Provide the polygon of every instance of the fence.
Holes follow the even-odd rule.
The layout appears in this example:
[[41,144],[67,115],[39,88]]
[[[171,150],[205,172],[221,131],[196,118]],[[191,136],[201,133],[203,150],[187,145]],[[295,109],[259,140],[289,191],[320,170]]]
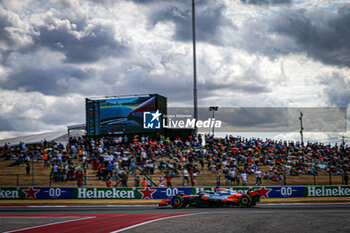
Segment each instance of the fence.
[[[182,194],[186,195],[195,194],[203,190],[215,191],[215,187],[175,187],[171,188],[163,187],[130,188],[82,187],[37,187],[33,186],[25,187],[0,187],[0,200],[3,199],[167,199],[177,194]],[[255,189],[260,192],[260,198],[279,198],[302,197],[350,197],[350,186],[332,185],[330,186],[254,186]],[[247,193],[250,188],[249,186],[241,187],[235,186],[237,187],[224,187],[235,191]]]
[[[35,175],[33,180],[32,174],[28,175],[20,174],[0,174],[0,186],[34,186],[49,187],[53,186],[68,187],[77,187],[77,180],[57,181],[48,175]],[[276,186],[287,185],[338,185],[345,184],[343,175],[327,174],[320,174],[317,176],[310,175],[292,176],[286,176],[286,179],[282,181],[274,181],[262,179],[262,185]],[[199,175],[195,177],[194,186],[214,186],[218,185],[223,186],[227,185],[232,186],[236,186],[243,185],[241,179],[239,183],[227,181],[224,175],[219,176],[214,174],[206,175],[199,174]],[[90,175],[85,177],[83,184],[84,187],[106,187],[106,182],[93,175]],[[191,182],[190,179],[186,180],[183,176],[176,176],[172,178],[172,186],[180,187],[191,186]],[[128,179],[128,187],[135,187],[135,174],[129,174]],[[158,186],[160,181],[160,175],[148,175],[154,183],[152,186]],[[247,177],[247,185],[252,186],[256,184],[256,179],[253,175]],[[113,187],[119,182],[118,186],[121,186],[119,180],[112,180],[111,185]],[[166,186],[166,179],[163,178],[164,185]],[[143,176],[139,174],[141,180],[142,182]]]

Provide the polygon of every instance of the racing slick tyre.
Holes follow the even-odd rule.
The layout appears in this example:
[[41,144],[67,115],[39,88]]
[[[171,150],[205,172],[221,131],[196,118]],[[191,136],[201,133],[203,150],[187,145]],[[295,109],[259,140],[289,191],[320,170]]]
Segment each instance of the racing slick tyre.
[[239,199],[239,205],[242,207],[251,207],[252,205],[252,200],[250,196],[245,194],[243,194]]
[[171,206],[174,208],[180,208],[184,207],[184,200],[181,196],[177,196],[177,195],[173,197],[172,196],[171,202]]

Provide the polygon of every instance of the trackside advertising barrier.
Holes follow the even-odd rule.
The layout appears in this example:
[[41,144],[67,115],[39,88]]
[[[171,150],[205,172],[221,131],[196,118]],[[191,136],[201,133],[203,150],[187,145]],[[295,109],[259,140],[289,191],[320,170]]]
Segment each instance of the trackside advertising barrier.
[[[176,194],[182,194],[186,195],[195,194],[199,191],[204,190],[210,190],[214,191],[215,187],[175,187],[171,188],[163,187],[129,188],[105,188],[83,187],[79,188],[73,187],[31,187],[0,187],[0,199],[166,199],[171,197]],[[339,186],[336,185],[332,186],[268,186],[234,187],[222,187],[246,193],[251,188],[259,190],[262,198],[278,198],[301,197],[343,197],[350,196],[350,186]]]

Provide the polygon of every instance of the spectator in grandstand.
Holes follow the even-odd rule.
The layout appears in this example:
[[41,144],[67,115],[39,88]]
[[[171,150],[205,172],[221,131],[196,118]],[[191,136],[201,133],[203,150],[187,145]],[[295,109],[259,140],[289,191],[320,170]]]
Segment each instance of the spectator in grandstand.
[[220,186],[221,184],[221,180],[220,171],[218,171],[217,174],[216,182],[216,186]]
[[268,180],[269,179],[269,175],[266,171],[263,176],[264,181],[265,180]]
[[108,179],[106,181],[106,187],[111,187],[111,181],[109,176]]
[[127,183],[128,181],[128,177],[126,173],[124,172],[123,171],[121,178],[122,187],[128,187]]
[[143,182],[142,180],[141,185],[143,187],[147,187],[148,185],[148,183],[146,179],[147,178],[143,178]]
[[240,174],[239,170],[237,170],[236,177],[235,176],[236,182],[236,186],[239,186],[240,182],[241,175]]
[[49,167],[49,154],[47,150],[44,150],[44,167]]
[[255,172],[256,178],[256,186],[261,185],[261,175],[262,173],[259,169],[258,167]]
[[233,168],[231,168],[228,174],[229,174],[230,184],[231,185],[235,185],[235,172]]
[[190,183],[189,178],[189,173],[187,169],[188,168],[184,168],[183,170],[184,182],[184,186],[187,186],[188,183]]
[[190,169],[189,172],[190,180],[192,188],[195,184],[195,178],[196,174],[197,173],[193,172],[193,169]]
[[167,183],[167,187],[172,187],[172,179],[171,181],[172,177],[172,176],[169,171],[168,173],[167,171],[166,175]]
[[112,176],[113,175],[114,167],[112,163],[110,162],[108,162],[107,167],[107,176]]
[[278,176],[278,178],[277,178],[279,182],[283,182],[284,179],[283,174],[284,173],[279,173]]
[[73,165],[73,163],[69,163],[68,169],[68,173],[67,178],[69,180],[74,180],[75,168]]
[[66,181],[68,176],[68,166],[65,162],[62,167],[61,176],[62,174],[62,181]]
[[86,151],[84,150],[82,153],[82,157],[81,161],[82,161],[84,166],[85,166],[89,165],[87,163]]
[[152,183],[149,177],[145,180],[147,181],[147,187],[151,187],[152,185]]
[[83,180],[82,177],[78,177],[77,180],[77,187],[82,187]]
[[56,155],[57,160],[57,164],[60,166],[62,163],[62,158],[63,156],[61,151],[59,151]]
[[60,168],[55,162],[52,166],[53,177],[55,181],[60,181]]
[[161,176],[159,182],[159,187],[164,187],[163,178]]
[[27,176],[30,175],[30,165],[28,161],[27,160],[25,164],[26,174]]
[[240,174],[242,181],[243,186],[246,186],[247,184],[247,175],[245,171],[243,170],[241,174]]

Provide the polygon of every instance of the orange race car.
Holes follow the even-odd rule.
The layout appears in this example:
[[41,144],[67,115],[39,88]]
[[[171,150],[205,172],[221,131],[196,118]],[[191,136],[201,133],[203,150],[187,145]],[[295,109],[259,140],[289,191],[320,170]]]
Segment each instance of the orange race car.
[[229,189],[218,188],[214,191],[201,191],[194,195],[185,195],[179,194],[174,196],[170,199],[164,199],[160,202],[158,206],[171,206],[174,208],[182,208],[190,206],[197,207],[230,207],[234,206],[247,207],[255,206],[260,200],[260,192],[256,190],[251,189],[246,193],[234,191]]

